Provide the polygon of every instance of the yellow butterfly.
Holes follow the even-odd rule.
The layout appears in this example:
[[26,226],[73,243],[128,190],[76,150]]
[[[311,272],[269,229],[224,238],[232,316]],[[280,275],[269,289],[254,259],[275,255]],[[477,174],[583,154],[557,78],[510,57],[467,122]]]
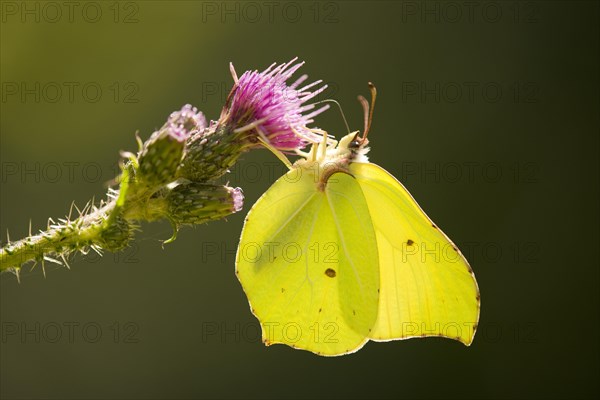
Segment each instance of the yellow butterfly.
[[[365,110],[365,127],[363,136],[356,132],[345,135],[337,145],[327,143],[327,135],[297,162],[256,202],[247,216],[236,256],[236,273],[248,298],[253,313],[260,321],[264,343],[268,345],[280,343],[326,356],[342,355],[359,350],[368,340],[385,341],[432,336],[449,337],[470,346],[474,337],[479,317],[480,295],[472,269],[457,247],[426,215],[403,185],[384,169],[368,161],[368,135],[373,112],[364,98],[360,98]],[[373,106],[376,98],[375,88],[370,84]]]

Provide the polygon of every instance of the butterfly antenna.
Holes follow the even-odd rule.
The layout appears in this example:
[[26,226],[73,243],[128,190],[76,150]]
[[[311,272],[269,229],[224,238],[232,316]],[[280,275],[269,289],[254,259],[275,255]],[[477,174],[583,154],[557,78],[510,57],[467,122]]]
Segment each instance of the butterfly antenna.
[[316,104],[324,103],[328,102],[333,103],[337,105],[343,120],[348,133],[350,133],[350,129],[346,118],[342,108],[338,101],[337,101],[333,99],[327,99],[313,103],[313,105],[318,105]]
[[363,135],[361,139],[365,140],[369,132],[371,126],[373,115],[377,92],[376,88],[372,82],[369,82],[368,84],[371,94],[371,103],[370,107],[367,100],[363,96],[359,95],[358,99],[361,104],[363,108],[364,114],[364,131]]

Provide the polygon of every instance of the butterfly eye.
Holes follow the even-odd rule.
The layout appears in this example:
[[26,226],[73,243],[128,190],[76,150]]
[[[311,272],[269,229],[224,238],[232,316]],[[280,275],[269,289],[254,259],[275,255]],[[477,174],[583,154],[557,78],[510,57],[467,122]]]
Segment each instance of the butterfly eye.
[[359,149],[361,145],[361,142],[358,140],[353,140],[353,141],[349,143],[348,148],[351,149]]

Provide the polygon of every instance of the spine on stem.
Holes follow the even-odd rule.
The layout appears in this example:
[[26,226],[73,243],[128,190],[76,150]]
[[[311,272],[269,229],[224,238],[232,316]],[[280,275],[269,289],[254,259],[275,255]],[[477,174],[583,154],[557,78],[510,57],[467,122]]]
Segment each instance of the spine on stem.
[[56,222],[50,218],[48,222],[47,230],[32,235],[31,229],[28,237],[14,242],[8,242],[0,251],[0,271],[11,271],[18,275],[21,267],[28,262],[32,261],[43,265],[47,262],[68,266],[68,259],[73,253],[80,252],[86,254],[90,249],[100,252],[106,250],[114,252],[124,249],[129,243],[133,235],[134,228],[131,223],[120,216],[116,216],[111,223],[107,223],[109,215],[114,211],[115,202],[114,200],[97,207],[90,202],[79,214],[77,218],[73,219],[67,217]]

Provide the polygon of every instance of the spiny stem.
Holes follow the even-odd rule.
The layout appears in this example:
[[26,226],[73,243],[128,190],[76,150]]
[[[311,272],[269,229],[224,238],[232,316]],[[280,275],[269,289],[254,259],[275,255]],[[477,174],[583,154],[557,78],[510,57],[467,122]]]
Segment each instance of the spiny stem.
[[31,235],[18,241],[10,243],[0,249],[0,272],[13,268],[19,268],[25,263],[32,260],[40,262],[47,261],[57,262],[51,256],[56,255],[62,258],[72,253],[97,246],[98,249],[105,247],[108,241],[105,234],[110,228],[102,223],[115,207],[115,200],[105,205],[72,221],[65,220],[60,224],[50,224],[47,230],[35,235]]

